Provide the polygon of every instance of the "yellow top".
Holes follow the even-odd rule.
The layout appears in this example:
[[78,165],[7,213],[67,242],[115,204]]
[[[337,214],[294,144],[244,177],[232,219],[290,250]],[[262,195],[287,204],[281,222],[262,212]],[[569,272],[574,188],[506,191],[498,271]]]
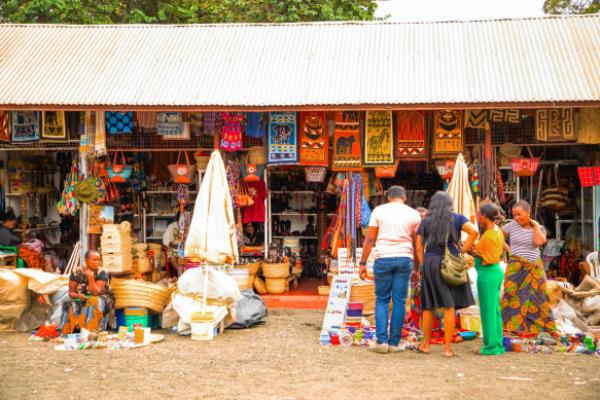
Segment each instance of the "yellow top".
[[500,229],[496,226],[492,229],[487,229],[475,246],[475,249],[480,258],[482,259],[484,264],[490,265],[498,263],[501,259],[503,252],[504,236]]

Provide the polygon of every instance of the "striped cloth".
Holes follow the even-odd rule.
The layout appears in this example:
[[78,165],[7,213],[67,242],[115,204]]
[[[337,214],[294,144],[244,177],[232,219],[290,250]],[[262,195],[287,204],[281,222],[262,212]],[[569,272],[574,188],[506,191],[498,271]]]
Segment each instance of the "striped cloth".
[[[530,262],[535,262],[541,257],[539,247],[535,246],[533,240],[533,228],[528,229],[522,228],[517,222],[513,221],[503,227],[503,229],[507,234],[507,238],[509,242],[511,255],[521,257]],[[545,228],[541,226],[540,227],[544,233],[545,232]]]

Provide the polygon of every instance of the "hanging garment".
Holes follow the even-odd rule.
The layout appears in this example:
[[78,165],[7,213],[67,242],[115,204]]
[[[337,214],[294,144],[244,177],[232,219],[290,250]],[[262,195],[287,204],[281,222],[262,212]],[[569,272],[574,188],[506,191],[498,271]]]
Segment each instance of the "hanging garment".
[[112,135],[127,134],[133,134],[133,112],[115,112],[105,111],[106,128],[106,132]]
[[189,113],[190,125],[191,134],[195,136],[200,136],[205,133],[204,132],[204,117],[203,113],[199,112],[191,112],[193,113]]
[[398,157],[402,159],[426,159],[426,139],[424,111],[398,111],[397,152]]
[[454,156],[463,151],[463,128],[461,111],[455,110],[435,111],[434,122],[434,132],[432,156],[438,158],[444,158],[450,156]]
[[484,129],[489,126],[489,111],[487,110],[475,109],[477,110],[465,110],[465,128],[469,128]]
[[204,134],[206,135],[213,136],[217,131],[217,122],[218,116],[217,118],[218,113],[212,112],[207,112],[205,113],[204,114]]
[[251,222],[264,223],[265,221],[265,200],[268,196],[267,188],[264,181],[259,181],[255,182],[246,182],[248,194],[253,200],[253,205],[243,208],[243,223],[246,224]]
[[233,152],[241,150],[243,146],[242,142],[244,115],[241,113],[229,113],[224,112],[220,113],[223,124],[221,138],[221,149],[226,151]]
[[183,118],[183,113],[179,112],[157,112],[156,115],[156,121],[155,123],[157,135],[162,136],[163,139],[180,139],[183,134],[184,127]]
[[14,143],[26,143],[40,140],[40,113],[33,111],[15,111],[11,113],[12,122],[11,120],[11,141]]
[[63,111],[43,111],[42,114],[42,140],[46,142],[64,142],[66,139],[65,116]]
[[545,142],[554,142],[573,141],[577,138],[574,126],[573,115],[573,109],[568,108],[566,109],[544,109],[536,111],[536,139]]
[[324,112],[300,112],[300,164],[307,165],[324,166],[328,166],[329,140],[326,117]]
[[394,164],[394,141],[392,121],[392,113],[389,109],[382,111],[367,111],[366,116],[366,125],[363,144],[364,154],[363,165],[366,167],[382,166]]
[[0,142],[10,142],[11,138],[10,137],[10,131],[9,127],[11,125],[9,124],[10,114],[8,111],[1,111],[0,109]]
[[581,108],[579,112],[579,119],[577,141],[578,143],[587,144],[600,144],[600,108]]
[[336,112],[335,116],[334,135],[334,144],[333,153],[332,170],[337,171],[358,171],[362,170],[360,124],[360,115],[358,111],[345,111],[343,112]]
[[263,138],[265,131],[265,125],[263,115],[265,113],[255,112],[248,112],[247,115],[247,124],[245,134],[246,136],[256,138]]
[[296,116],[296,112],[270,112],[269,118],[268,153],[268,158],[267,162],[271,164],[285,164],[296,163],[298,159]]
[[137,126],[141,129],[149,130],[153,130],[157,128],[157,112],[136,112],[136,116]]
[[78,141],[85,128],[85,113],[77,111],[66,111],[65,114],[65,122],[67,133],[68,141]]

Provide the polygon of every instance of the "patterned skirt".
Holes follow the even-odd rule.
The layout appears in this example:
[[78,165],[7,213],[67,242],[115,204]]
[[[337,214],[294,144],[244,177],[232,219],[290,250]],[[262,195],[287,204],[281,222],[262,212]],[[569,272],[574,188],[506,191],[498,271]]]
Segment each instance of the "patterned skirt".
[[557,328],[551,312],[547,294],[545,273],[541,259],[531,262],[521,257],[510,255],[509,263],[505,273],[504,292],[501,307],[504,327],[506,331],[522,334],[538,334],[542,332],[556,333]]
[[107,330],[107,315],[112,308],[114,302],[111,295],[104,295],[97,296],[93,296],[84,302],[76,302],[71,299],[63,304],[63,310],[62,314],[60,332],[64,335],[73,333],[76,329],[80,330],[84,328],[90,331],[96,331],[98,332]]

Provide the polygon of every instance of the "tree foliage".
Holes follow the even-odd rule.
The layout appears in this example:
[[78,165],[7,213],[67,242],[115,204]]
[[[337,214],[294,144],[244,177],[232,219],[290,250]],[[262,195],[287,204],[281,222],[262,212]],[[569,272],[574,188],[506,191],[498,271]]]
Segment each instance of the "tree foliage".
[[600,12],[600,0],[545,0],[543,8],[545,13],[550,14],[577,14],[596,13]]
[[167,23],[172,24],[238,22],[288,22],[342,20],[372,20],[376,7],[375,1],[369,0],[155,0],[0,0],[0,22],[25,23],[105,24],[116,23]]

